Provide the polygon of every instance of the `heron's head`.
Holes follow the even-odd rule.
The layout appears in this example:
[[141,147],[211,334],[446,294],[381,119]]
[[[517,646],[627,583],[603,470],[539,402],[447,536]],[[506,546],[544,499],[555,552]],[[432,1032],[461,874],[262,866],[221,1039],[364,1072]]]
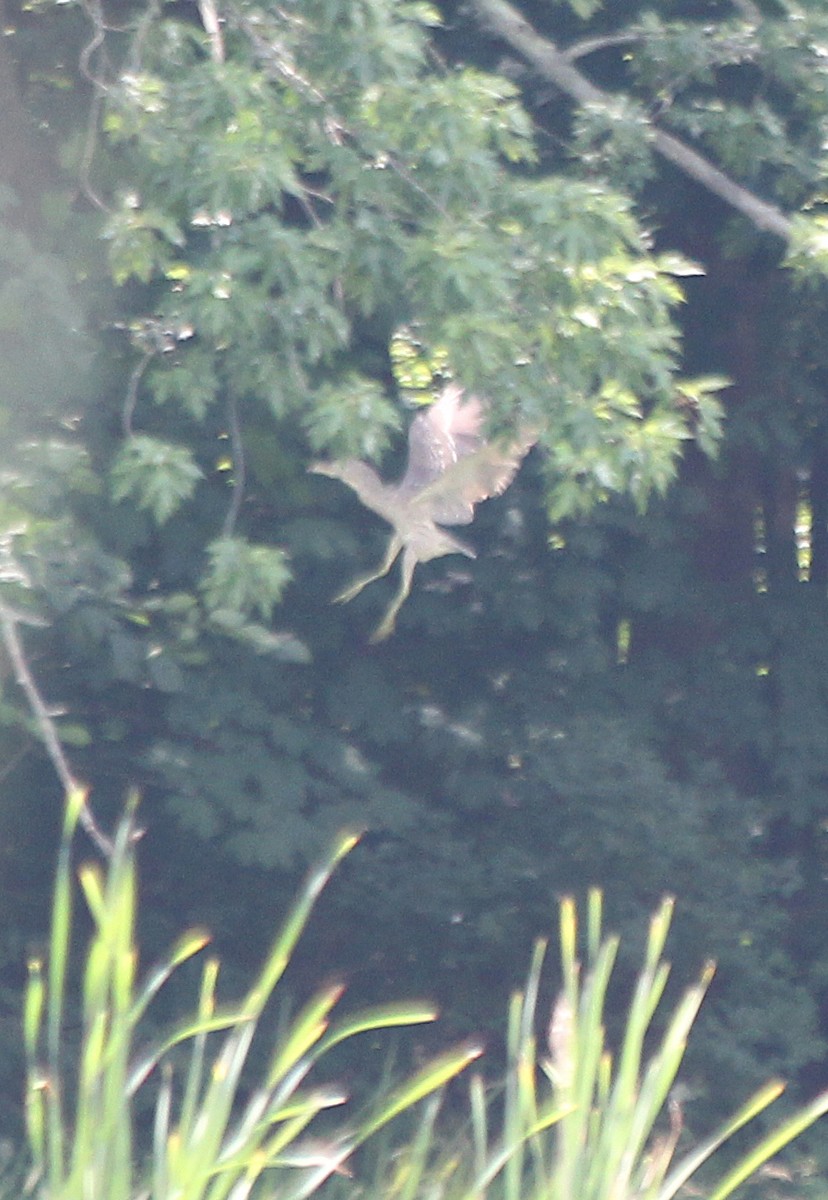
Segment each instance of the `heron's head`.
[[309,467],[310,472],[337,479],[349,486],[368,507],[384,506],[391,489],[386,488],[375,471],[367,464],[357,460],[340,460],[331,462],[316,462]]
[[332,462],[318,461],[313,463],[308,468],[307,472],[334,478],[340,478],[343,468],[349,464],[342,462]]

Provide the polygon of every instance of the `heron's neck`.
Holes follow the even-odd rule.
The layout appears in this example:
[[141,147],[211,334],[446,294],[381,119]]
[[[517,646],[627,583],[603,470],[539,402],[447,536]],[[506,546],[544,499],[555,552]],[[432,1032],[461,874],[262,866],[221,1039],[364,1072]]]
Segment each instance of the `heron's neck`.
[[399,517],[401,497],[397,485],[384,483],[373,468],[358,459],[344,463],[338,477],[354,490],[363,504],[392,525],[396,524]]

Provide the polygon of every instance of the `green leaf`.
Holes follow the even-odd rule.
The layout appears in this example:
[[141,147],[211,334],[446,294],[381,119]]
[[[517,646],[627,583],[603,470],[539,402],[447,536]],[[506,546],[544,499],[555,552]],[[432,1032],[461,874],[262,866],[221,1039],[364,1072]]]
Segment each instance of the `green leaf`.
[[310,444],[315,451],[324,451],[337,458],[377,458],[390,444],[392,434],[401,428],[400,414],[389,401],[380,385],[376,381],[351,373],[339,383],[326,385],[319,389],[314,398],[314,406],[304,420]]
[[[265,620],[269,619],[292,576],[285,551],[276,547],[251,544],[239,536],[224,536],[212,542],[208,547],[209,564],[201,585],[201,590],[206,606],[216,620],[230,629],[236,622],[236,631],[240,636],[246,630],[253,641],[256,627],[247,625],[246,619],[249,614],[257,614]],[[260,648],[276,651],[284,645],[277,635],[273,635],[277,640],[269,645],[259,639]]]
[[134,499],[141,508],[148,510],[160,525],[168,520],[186,500],[191,498],[203,474],[195,462],[192,451],[186,446],[173,444],[145,435],[134,435],[124,443],[117,456],[111,472],[112,492],[115,500]]

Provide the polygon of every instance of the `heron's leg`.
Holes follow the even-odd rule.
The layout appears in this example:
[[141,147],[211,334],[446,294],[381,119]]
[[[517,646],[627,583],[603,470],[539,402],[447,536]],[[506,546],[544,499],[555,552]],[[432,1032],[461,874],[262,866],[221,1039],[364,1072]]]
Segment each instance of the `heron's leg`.
[[378,569],[374,572],[359,577],[342,592],[334,598],[334,602],[341,603],[351,600],[368,584],[382,577],[388,573],[402,548],[403,543],[397,535],[392,535],[389,541],[387,552]]
[[415,552],[409,547],[404,550],[402,562],[402,575],[400,587],[382,621],[370,638],[371,643],[377,643],[386,639],[393,633],[397,615],[409,593],[411,588],[414,571],[419,560]]

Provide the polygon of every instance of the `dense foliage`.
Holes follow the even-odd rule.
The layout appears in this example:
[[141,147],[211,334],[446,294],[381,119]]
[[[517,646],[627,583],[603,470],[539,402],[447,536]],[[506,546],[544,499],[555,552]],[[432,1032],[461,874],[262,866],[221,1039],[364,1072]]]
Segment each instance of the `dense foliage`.
[[[685,979],[711,954],[721,963],[692,1064],[700,1097],[717,1071],[737,1088],[772,1069],[811,1083],[824,1075],[827,948],[824,924],[828,532],[822,234],[828,26],[821,4],[609,6],[581,2],[517,11],[492,0],[459,11],[375,0],[317,0],[282,8],[233,0],[220,8],[88,3],[52,6],[8,9],[0,57],[4,202],[0,297],[4,631],[16,631],[75,771],[92,784],[93,807],[104,824],[133,784],[145,794],[152,942],[183,897],[242,960],[268,934],[270,910],[333,831],[354,823],[370,829],[314,930],[314,958],[348,967],[357,995],[436,989],[460,1028],[488,1026],[561,891],[604,886],[613,923],[623,931],[667,889],[680,899],[672,952]],[[305,473],[314,457],[353,455],[400,466],[408,413],[448,376],[490,398],[492,432],[537,427],[540,442],[507,494],[482,506],[472,531],[477,560],[443,559],[423,569],[390,643],[369,648],[383,585],[341,608],[328,603],[344,581],[379,557],[386,530],[337,485]],[[19,942],[42,922],[30,888],[56,828],[37,725],[9,673],[2,709],[7,1007],[14,1012]]]

